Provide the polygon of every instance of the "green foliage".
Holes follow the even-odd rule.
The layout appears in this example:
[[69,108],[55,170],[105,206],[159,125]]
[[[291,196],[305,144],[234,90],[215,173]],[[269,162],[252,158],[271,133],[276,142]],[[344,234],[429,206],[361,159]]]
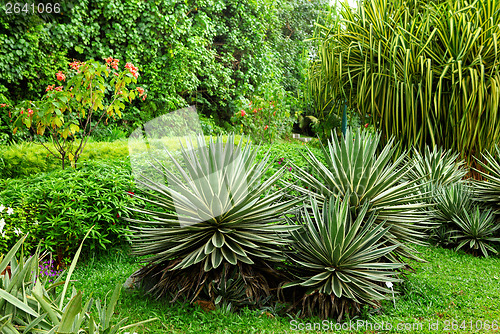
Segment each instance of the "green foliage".
[[350,212],[349,201],[331,197],[324,204],[321,211],[314,199],[312,203],[312,212],[303,211],[296,223],[289,219],[289,223],[299,225],[300,229],[291,232],[293,241],[289,255],[296,273],[297,281],[284,286],[285,288],[300,285],[309,288],[302,298],[303,312],[309,315],[313,315],[311,310],[319,309],[319,316],[325,319],[336,316],[340,319],[345,314],[349,314],[352,307],[359,312],[361,304],[379,305],[378,302],[386,298],[384,294],[392,292],[382,285],[387,282],[397,282],[393,275],[404,265],[380,260],[394,250],[398,245],[389,245],[382,239],[391,228],[382,224],[375,224],[375,213],[366,220],[365,216],[369,208],[368,204],[364,205],[354,219]]
[[457,183],[463,179],[467,173],[467,169],[463,168],[465,164],[463,160],[459,159],[459,154],[454,154],[450,151],[446,151],[441,148],[434,147],[431,152],[429,146],[426,146],[423,156],[418,150],[414,150],[414,154],[412,164],[409,170],[406,178],[412,180],[416,180],[423,185],[428,184],[423,190],[425,192],[432,191],[432,189]]
[[256,151],[242,141],[234,146],[234,136],[229,136],[225,145],[219,136],[215,142],[211,138],[208,146],[203,137],[198,137],[196,149],[190,144],[181,150],[183,165],[170,155],[175,167],[171,170],[163,166],[156,160],[158,170],[168,182],[168,186],[147,178],[139,181],[146,188],[142,200],[155,206],[154,211],[136,207],[132,211],[152,216],[153,223],[131,218],[125,219],[133,224],[132,246],[135,255],[147,255],[149,264],[141,271],[146,275],[155,269],[160,277],[150,290],[161,296],[171,292],[175,293],[176,297],[182,293],[191,299],[197,296],[198,282],[207,280],[204,273],[217,272],[226,264],[240,267],[240,274],[245,275],[244,265],[257,265],[264,261],[269,265],[283,260],[281,247],[287,243],[286,234],[290,227],[282,223],[281,214],[289,210],[298,200],[279,202],[284,191],[268,192],[270,188],[284,173],[283,169],[264,182],[262,178],[268,168],[269,155],[259,162],[255,162]]
[[488,1],[400,1],[371,0],[362,2],[353,10],[345,1],[333,23],[321,28],[320,40],[319,57],[313,64],[310,73],[312,94],[316,101],[316,108],[323,113],[341,113],[340,105],[346,101],[351,109],[358,110],[362,119],[369,113],[376,128],[383,133],[383,144],[388,142],[393,135],[401,149],[415,147],[421,152],[426,145],[438,146],[456,151],[470,165],[486,150],[491,150],[500,138],[500,120],[498,113],[500,91],[497,87],[500,76],[497,52],[498,38],[500,34],[500,3]]
[[497,145],[493,154],[488,151],[486,151],[483,155],[484,162],[478,159],[477,158],[478,163],[484,170],[475,169],[485,180],[481,181],[475,181],[473,184],[475,195],[478,201],[492,208],[496,214],[500,214],[500,149]]
[[[127,63],[124,70],[119,73],[118,60],[108,56],[104,65],[91,59],[83,63],[74,61],[68,65],[73,69],[67,74],[60,71],[56,74],[57,80],[62,81],[68,80],[65,87],[61,86],[54,88],[55,84],[46,88],[47,94],[39,101],[24,101],[12,111],[12,115],[15,119],[13,123],[15,134],[19,127],[26,126],[50,153],[61,160],[63,170],[67,157],[73,167],[75,167],[86,145],[88,138],[101,119],[106,115],[106,124],[109,117],[121,117],[121,112],[125,107],[125,103],[131,102],[137,97],[146,97],[144,88],[138,87],[134,89],[128,85],[136,83],[139,75],[137,68],[132,63]],[[47,129],[55,151],[45,146],[43,135]],[[95,112],[99,117],[98,121],[92,125],[91,119]]]
[[488,257],[488,251],[498,254],[498,251],[490,245],[493,243],[499,244],[500,238],[494,236],[500,228],[500,224],[495,221],[495,217],[491,209],[482,211],[478,206],[470,214],[465,210],[463,218],[459,216],[453,217],[453,221],[458,228],[455,236],[458,245],[455,249],[459,249],[465,246],[467,249],[475,254],[479,251],[486,257]]
[[287,106],[283,95],[274,100],[268,100],[255,95],[250,101],[246,99],[241,99],[238,105],[239,110],[231,119],[236,128],[242,133],[249,135],[255,143],[272,143],[277,139],[289,134],[291,130],[292,120],[290,116],[289,106]]
[[41,225],[38,220],[40,214],[37,207],[34,204],[24,203],[14,208],[6,207],[2,209],[5,206],[0,199],[0,227],[0,254],[4,254],[8,252],[19,238],[19,235],[23,235],[27,234],[24,246],[26,250],[31,251],[41,241],[37,238],[41,233]]
[[[385,144],[380,153],[376,154],[381,134],[372,134],[358,130],[354,132],[348,129],[345,138],[338,140],[336,136],[332,134],[332,140],[328,142],[327,147],[322,148],[323,157],[326,163],[321,162],[310,150],[304,157],[308,164],[308,169],[293,166],[302,185],[291,184],[291,187],[304,194],[315,196],[321,204],[332,196],[347,199],[352,210],[357,211],[361,209],[363,205],[369,203],[369,212],[377,213],[377,222],[384,222],[391,227],[384,240],[389,240],[389,243],[397,243],[396,240],[414,243],[423,243],[426,234],[423,230],[429,227],[429,214],[425,209],[429,206],[423,202],[423,195],[418,190],[420,186],[416,181],[404,181],[405,176],[411,166],[404,165],[406,154],[401,155],[393,159],[396,148],[392,146],[392,140]],[[394,252],[407,257],[415,257],[415,253],[410,250],[407,245],[401,244]]]
[[62,3],[62,14],[45,17],[36,14],[20,21],[17,15],[7,15],[0,18],[0,58],[0,71],[5,74],[0,79],[0,94],[5,93],[7,100],[15,104],[21,100],[38,100],[56,71],[72,60],[100,59],[111,56],[139,64],[142,74],[141,85],[148,89],[148,102],[139,112],[138,103],[127,109],[122,124],[133,130],[139,121],[145,122],[166,112],[193,104],[206,115],[212,114],[217,121],[227,121],[234,112],[230,102],[240,96],[252,96],[263,83],[283,87],[294,95],[301,85],[307,61],[302,55],[305,40],[313,30],[311,23],[315,18],[319,9],[325,7],[325,2],[248,0],[171,2],[166,0],[142,2],[127,0],[108,2],[86,0]]
[[[72,254],[90,226],[95,226],[90,235],[85,250],[103,248],[108,245],[124,239],[127,235],[126,231],[127,223],[120,218],[129,216],[130,212],[126,207],[131,205],[133,201],[128,191],[134,192],[135,187],[129,172],[117,163],[87,163],[78,170],[60,170],[49,173],[42,173],[29,178],[6,180],[2,185],[0,196],[4,205],[16,209],[20,208],[33,207],[32,213],[26,217],[26,225],[40,224],[33,237],[36,243],[43,240],[42,248],[57,253],[59,260]],[[11,230],[16,227],[20,228],[17,220],[7,222]],[[12,246],[14,238],[7,241],[7,249]]]
[[[21,143],[0,147],[0,178],[12,178],[29,177],[38,174],[52,171],[60,169],[60,161],[53,156],[47,153],[47,150],[38,144],[27,142],[29,143]],[[86,146],[87,149],[81,154],[80,162],[87,162],[91,160],[100,160],[107,161],[126,160],[128,156],[128,149],[127,142],[122,140],[110,142],[95,142],[89,141]],[[46,146],[52,149],[53,145],[47,142]]]
[[[51,285],[46,279],[40,279],[40,255],[38,250],[29,258],[25,258],[22,251],[20,258],[16,258],[16,253],[24,241],[24,236],[13,246],[12,250],[3,257],[0,257],[0,273],[8,268],[8,272],[0,277],[0,314],[5,315],[0,321],[0,333],[7,334],[44,332],[55,333],[72,333],[77,334],[83,331],[94,333],[121,333],[126,329],[154,320],[152,319],[131,325],[123,326],[128,319],[124,318],[113,325],[109,324],[120,295],[121,285],[117,285],[109,301],[101,305],[98,299],[95,304],[99,317],[95,319],[88,315],[93,305],[93,299],[89,299],[83,306],[82,292],[77,292],[74,288],[69,301],[64,298],[83,245],[78,249],[64,281],[60,275]],[[63,290],[55,288],[64,284]]]

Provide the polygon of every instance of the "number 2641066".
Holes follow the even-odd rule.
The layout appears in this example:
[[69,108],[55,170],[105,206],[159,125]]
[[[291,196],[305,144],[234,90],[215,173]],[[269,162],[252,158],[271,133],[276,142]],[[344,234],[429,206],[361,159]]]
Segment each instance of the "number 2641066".
[[41,13],[39,14],[45,13],[49,14],[54,13],[60,13],[61,9],[60,7],[60,3],[37,3],[39,4],[31,3],[17,3],[7,2],[4,9],[6,14],[30,14]]

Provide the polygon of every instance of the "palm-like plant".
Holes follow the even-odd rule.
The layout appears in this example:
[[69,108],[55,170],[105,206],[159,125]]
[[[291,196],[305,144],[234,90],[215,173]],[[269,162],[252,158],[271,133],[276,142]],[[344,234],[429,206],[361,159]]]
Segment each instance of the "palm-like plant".
[[486,204],[494,209],[495,213],[500,213],[500,165],[499,161],[500,153],[500,149],[497,145],[495,148],[496,153],[495,156],[487,151],[483,154],[484,162],[478,159],[478,162],[484,171],[476,169],[477,172],[486,179],[482,181],[474,181],[474,193],[477,200]]
[[141,277],[150,277],[153,273],[159,273],[159,281],[151,288],[160,296],[169,292],[185,292],[192,298],[203,288],[198,285],[221,277],[208,277],[205,273],[222,268],[223,264],[238,265],[244,277],[250,277],[252,270],[248,265],[265,262],[270,263],[283,260],[282,247],[287,244],[287,234],[290,228],[280,216],[300,200],[280,201],[283,192],[269,193],[270,187],[283,175],[284,169],[262,183],[263,176],[268,168],[269,154],[260,162],[255,164],[256,151],[248,144],[243,146],[243,140],[235,147],[234,136],[229,136],[225,145],[219,136],[215,142],[211,138],[208,146],[203,137],[198,137],[196,149],[190,142],[181,152],[185,167],[171,155],[176,171],[170,171],[157,161],[157,169],[168,181],[168,186],[146,178],[138,181],[148,190],[142,199],[157,209],[132,209],[138,213],[149,215],[154,221],[144,221],[136,219],[127,219],[135,224],[132,247],[135,255],[151,255],[148,259],[149,265],[142,270]]
[[500,140],[500,120],[498,113],[500,98],[500,66],[498,60],[498,47],[500,32],[500,1],[427,1],[421,0],[407,1],[366,0],[359,3],[354,11],[345,1],[335,23],[320,29],[318,60],[312,63],[310,71],[310,88],[317,110],[316,115],[321,123],[329,111],[340,116],[342,111],[338,106],[345,103],[354,110],[359,110],[362,118],[369,115],[371,123],[384,134],[383,139],[384,143],[394,136],[401,148],[414,146],[421,150],[427,145],[438,146],[456,150],[470,165],[485,149],[489,150]]
[[[403,180],[410,167],[403,165],[406,155],[401,155],[392,161],[395,147],[391,147],[392,141],[383,147],[382,151],[377,155],[376,151],[380,138],[380,134],[373,135],[359,130],[354,133],[348,130],[345,137],[339,141],[333,134],[327,148],[323,147],[324,164],[309,151],[305,157],[309,167],[310,171],[294,166],[296,172],[303,185],[290,185],[304,194],[315,196],[320,204],[331,196],[345,198],[353,210],[358,210],[365,204],[369,204],[369,211],[376,213],[379,222],[385,221],[390,230],[386,237],[391,240],[407,241],[420,244],[426,235],[422,230],[428,227],[429,212],[425,209],[430,205],[423,203],[423,195],[417,180],[405,181]],[[415,258],[415,252],[410,251],[405,245],[401,245],[396,250],[399,254]]]
[[293,241],[289,255],[297,280],[284,286],[285,288],[298,285],[309,288],[303,298],[303,310],[309,313],[313,311],[318,301],[319,315],[325,318],[336,315],[340,318],[353,307],[358,310],[360,304],[365,304],[377,305],[379,300],[385,299],[384,294],[391,291],[384,287],[384,283],[398,281],[392,276],[396,274],[395,270],[404,265],[380,260],[394,250],[398,245],[389,245],[383,239],[391,228],[375,222],[375,213],[364,219],[369,208],[368,203],[362,206],[354,219],[351,214],[348,198],[342,199],[332,197],[326,201],[321,211],[313,198],[311,212],[304,210],[295,223],[290,220],[290,224],[297,224],[301,228],[291,232]]
[[464,217],[453,217],[453,222],[457,225],[458,229],[456,231],[457,235],[455,237],[458,243],[457,250],[467,245],[471,251],[476,252],[480,250],[485,257],[488,257],[488,250],[496,254],[499,252],[489,244],[499,242],[500,238],[493,237],[500,228],[500,224],[496,224],[494,220],[494,213],[490,210],[481,211],[479,207],[475,209],[472,213],[464,212]]

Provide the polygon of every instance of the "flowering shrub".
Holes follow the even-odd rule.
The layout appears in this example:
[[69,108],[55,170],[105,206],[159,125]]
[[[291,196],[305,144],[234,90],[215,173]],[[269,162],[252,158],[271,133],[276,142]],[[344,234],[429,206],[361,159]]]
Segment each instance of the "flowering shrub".
[[[34,136],[40,139],[40,143],[54,156],[61,160],[63,169],[67,158],[74,168],[87,142],[89,136],[102,119],[106,116],[106,125],[109,118],[121,117],[121,112],[125,107],[125,103],[130,102],[140,96],[144,101],[147,95],[143,87],[129,88],[130,84],[136,83],[139,75],[138,68],[130,63],[126,64],[124,70],[119,71],[119,60],[108,57],[105,64],[92,60],[85,62],[75,61],[69,64],[70,70],[66,73],[59,71],[55,75],[61,86],[49,85],[45,88],[46,94],[41,101],[25,101],[9,112],[9,116],[15,117],[13,133],[23,125],[30,129]],[[44,135],[47,130],[54,146],[51,150],[40,137]],[[99,113],[100,117],[97,123],[91,123],[93,113]],[[62,86],[65,81],[67,86]]]
[[37,246],[38,241],[36,237],[40,229],[40,225],[37,219],[38,210],[34,206],[26,204],[20,205],[13,208],[0,203],[0,255],[5,253],[25,234],[29,233],[28,238],[27,239],[31,242],[26,242],[25,245],[26,249],[29,250]]
[[287,106],[279,101],[268,101],[258,96],[249,101],[245,99],[240,100],[239,111],[235,113],[231,119],[234,125],[240,128],[240,132],[250,136],[254,142],[259,143],[263,142],[267,143],[271,143],[277,139],[286,135],[291,129],[292,120]]

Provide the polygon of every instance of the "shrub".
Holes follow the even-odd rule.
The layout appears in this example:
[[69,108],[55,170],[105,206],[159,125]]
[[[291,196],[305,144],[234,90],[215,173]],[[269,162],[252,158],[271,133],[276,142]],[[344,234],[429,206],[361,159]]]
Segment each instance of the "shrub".
[[[291,184],[290,186],[303,194],[315,196],[320,205],[331,196],[343,198],[349,201],[351,209],[356,213],[367,202],[370,206],[369,211],[377,213],[377,220],[386,224],[391,227],[387,235],[383,240],[393,244],[398,244],[403,241],[413,243],[425,243],[426,230],[430,223],[430,216],[426,209],[429,205],[424,203],[423,197],[419,190],[420,185],[413,181],[402,181],[411,166],[403,166],[406,154],[401,155],[392,160],[396,147],[392,147],[392,141],[382,147],[381,153],[377,154],[377,149],[380,139],[380,134],[373,135],[367,132],[358,130],[354,132],[348,129],[345,137],[339,140],[332,133],[332,140],[328,142],[327,147],[322,147],[322,154],[326,163],[321,162],[310,150],[304,156],[308,165],[308,169],[301,168],[292,164],[302,185]],[[415,258],[415,253],[405,244],[401,244],[394,252],[407,257]]]
[[494,153],[486,151],[483,155],[484,162],[478,159],[477,158],[478,164],[485,170],[475,169],[485,180],[479,181],[474,181],[473,186],[475,197],[481,203],[492,208],[496,214],[500,214],[500,164],[499,160],[500,158],[500,147],[496,145]]
[[[29,206],[34,208],[36,215],[32,214],[26,224],[31,225],[38,220],[40,226],[35,235],[37,242],[43,240],[42,247],[57,254],[60,261],[64,256],[72,255],[89,227],[95,225],[85,249],[105,248],[108,244],[125,239],[127,223],[120,218],[128,216],[130,212],[126,207],[131,205],[133,200],[127,192],[133,193],[135,188],[129,171],[118,163],[85,163],[79,170],[60,170],[48,173],[42,173],[30,178],[5,181],[0,196],[5,205],[16,208]],[[17,221],[11,221],[13,228],[20,228]]]
[[412,163],[406,178],[410,180],[416,180],[425,187],[422,190],[424,193],[443,186],[447,186],[458,182],[464,178],[467,173],[467,169],[462,167],[466,164],[463,160],[459,159],[460,155],[435,147],[431,151],[428,145],[425,148],[424,154],[421,154],[418,150],[414,150],[414,154]]
[[404,264],[388,262],[381,259],[395,249],[398,245],[390,245],[382,238],[388,234],[390,227],[375,223],[375,213],[365,219],[369,206],[367,202],[352,218],[348,199],[330,197],[324,204],[321,211],[314,199],[312,203],[311,213],[304,209],[297,222],[288,219],[290,224],[300,226],[298,230],[291,231],[293,242],[288,253],[296,281],[285,285],[284,289],[298,285],[308,288],[302,298],[302,315],[318,315],[324,319],[337,316],[337,322],[345,315],[359,312],[361,304],[379,305],[380,300],[386,299],[385,294],[392,291],[383,286],[388,282],[395,282],[395,270],[401,268]]
[[496,243],[500,242],[500,238],[493,237],[500,230],[500,225],[495,220],[494,214],[491,209],[482,211],[478,206],[470,214],[465,210],[463,218],[459,216],[453,217],[453,221],[456,225],[457,229],[455,230],[456,234],[454,237],[458,243],[457,250],[465,246],[470,251],[477,256],[479,250],[486,257],[488,257],[488,250],[498,255],[498,251],[492,247],[492,243]]
[[[118,66],[119,60],[108,57],[105,64],[92,60],[81,62],[75,61],[69,64],[72,70],[65,73],[59,71],[56,76],[61,85],[55,88],[56,84],[50,85],[46,88],[46,95],[39,101],[24,101],[12,111],[14,134],[19,127],[25,126],[30,129],[35,139],[48,150],[49,154],[61,160],[62,168],[65,168],[66,158],[74,168],[86,145],[88,138],[97,125],[106,115],[106,123],[109,118],[121,118],[121,112],[125,107],[124,103],[128,103],[138,97],[146,98],[145,90],[140,87],[130,87],[130,83],[135,84],[139,75],[138,70],[133,64],[127,63],[121,73]],[[53,149],[46,148],[44,135],[45,131],[53,144]],[[91,121],[94,113],[100,117],[93,125]],[[68,79],[65,87],[61,84]]]
[[[203,137],[198,137],[196,149],[191,144],[181,150],[184,166],[170,155],[175,167],[170,170],[158,164],[156,169],[162,180],[168,180],[168,185],[153,181],[149,178],[143,178],[139,181],[145,188],[139,198],[155,206],[154,210],[146,210],[139,206],[131,210],[154,217],[152,222],[129,218],[125,219],[133,224],[132,247],[134,255],[145,256],[148,263],[138,275],[155,295],[170,297],[174,300],[182,296],[194,302],[203,284],[226,279],[225,275],[236,268],[246,283],[246,296],[254,302],[269,295],[269,287],[272,275],[271,265],[284,259],[281,248],[287,244],[286,232],[290,229],[279,216],[296,204],[297,200],[282,202],[277,201],[283,196],[283,191],[268,192],[271,187],[284,173],[283,169],[264,182],[262,178],[268,168],[269,156],[255,163],[256,151],[241,141],[238,146],[234,146],[234,136],[229,136],[225,145],[219,136],[215,142],[211,138],[207,146]],[[207,296],[215,301],[216,295]]]
[[238,105],[240,109],[231,119],[236,128],[242,133],[249,135],[255,143],[271,143],[277,139],[289,134],[291,130],[292,120],[290,116],[289,108],[285,103],[283,95],[274,100],[269,100],[256,96],[250,100],[242,99]]
[[4,254],[8,252],[19,238],[19,236],[27,234],[25,245],[26,250],[30,251],[37,246],[40,241],[38,237],[41,233],[41,223],[38,221],[39,215],[38,209],[35,205],[27,203],[23,203],[12,208],[6,206],[0,202],[0,254]]

